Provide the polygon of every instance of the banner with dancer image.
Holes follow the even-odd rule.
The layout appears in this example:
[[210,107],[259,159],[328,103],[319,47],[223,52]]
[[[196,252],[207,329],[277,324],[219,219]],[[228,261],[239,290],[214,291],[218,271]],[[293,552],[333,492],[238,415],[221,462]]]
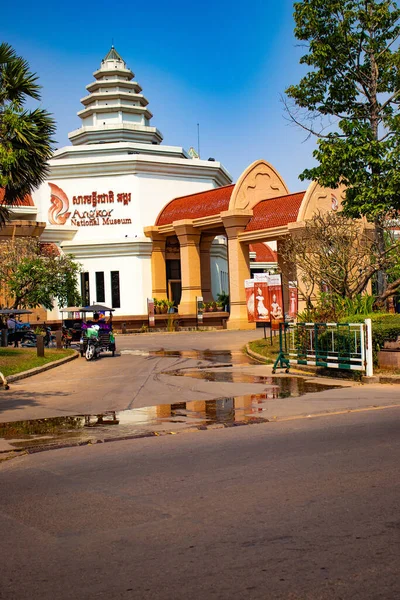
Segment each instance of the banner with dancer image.
[[279,329],[279,322],[282,322],[284,319],[284,313],[283,298],[282,283],[281,274],[269,275],[269,299],[271,327],[273,329]]
[[254,279],[245,279],[245,285],[246,301],[248,317],[248,322],[257,322],[270,323],[273,329],[279,329],[279,322],[284,320],[283,292],[281,274],[271,275],[264,273],[258,273],[254,275]]
[[270,312],[269,275],[265,273],[255,274],[254,279],[254,319],[258,322],[270,322]]

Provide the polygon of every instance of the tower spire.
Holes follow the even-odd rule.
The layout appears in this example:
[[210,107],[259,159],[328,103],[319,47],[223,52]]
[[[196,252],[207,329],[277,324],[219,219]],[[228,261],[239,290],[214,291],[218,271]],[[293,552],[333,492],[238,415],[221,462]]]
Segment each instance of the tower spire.
[[125,66],[125,62],[120,55],[116,50],[113,44],[112,45],[109,51],[102,61],[103,62],[110,60],[117,60],[123,62]]
[[123,58],[112,45],[106,56],[102,59],[100,68],[93,73],[95,81],[86,86],[89,94],[80,100],[85,108],[77,113],[82,121],[81,128],[70,133],[69,138],[73,145],[128,141],[133,141],[145,143],[160,144],[163,138],[160,132],[154,127],[150,127],[150,121],[153,115],[147,107],[148,101],[141,93],[143,88],[134,80],[134,74],[127,66]]

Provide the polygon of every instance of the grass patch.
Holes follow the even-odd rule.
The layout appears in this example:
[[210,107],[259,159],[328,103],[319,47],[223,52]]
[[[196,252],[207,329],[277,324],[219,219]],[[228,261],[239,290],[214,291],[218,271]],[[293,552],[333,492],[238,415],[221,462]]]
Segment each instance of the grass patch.
[[270,338],[255,340],[248,343],[249,347],[252,351],[257,353],[265,357],[267,365],[273,363],[276,359],[279,352],[279,336],[274,336],[272,339],[272,346]]
[[0,370],[5,377],[26,371],[72,355],[75,351],[71,349],[63,349],[59,350],[53,349],[45,349],[45,357],[37,357],[36,352],[36,348],[0,348]]

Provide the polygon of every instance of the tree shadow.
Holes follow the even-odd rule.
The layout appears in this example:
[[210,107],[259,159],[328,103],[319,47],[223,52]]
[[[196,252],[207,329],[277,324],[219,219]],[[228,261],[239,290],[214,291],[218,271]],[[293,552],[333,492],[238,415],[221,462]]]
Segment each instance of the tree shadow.
[[67,396],[68,392],[36,392],[7,390],[0,390],[0,414],[7,410],[21,409],[20,408],[40,406],[41,402],[44,398],[55,397],[59,398]]

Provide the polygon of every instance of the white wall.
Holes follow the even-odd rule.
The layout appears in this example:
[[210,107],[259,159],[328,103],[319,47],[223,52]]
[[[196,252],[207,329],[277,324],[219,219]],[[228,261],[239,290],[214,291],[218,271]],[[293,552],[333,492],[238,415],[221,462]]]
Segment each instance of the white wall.
[[89,273],[90,301],[93,304],[98,300],[96,296],[96,285],[95,272],[104,272],[105,294],[105,299],[102,303],[108,306],[112,307],[111,294],[111,271],[118,271],[120,283],[120,308],[115,309],[114,315],[138,315],[147,313],[147,298],[151,296],[151,261],[149,257],[131,256],[122,256],[99,258],[91,258],[79,259],[79,255],[77,258],[82,265],[82,270]]
[[[95,165],[87,171],[89,175],[74,176],[74,167],[87,162],[86,158],[76,158],[65,165],[65,171],[61,171],[59,162],[57,173],[63,172],[63,177],[51,175],[33,194],[33,199],[38,211],[37,220],[48,223],[48,235],[54,236],[51,241],[60,242],[64,251],[75,256],[89,274],[91,303],[96,300],[95,271],[105,272],[105,305],[111,305],[110,271],[120,271],[120,293],[121,307],[115,311],[115,315],[145,314],[147,310],[147,299],[152,293],[150,248],[143,246],[143,228],[154,224],[162,208],[173,198],[207,190],[216,187],[213,175],[208,178],[179,175],[158,174],[157,169],[168,169],[168,162],[160,165],[155,161],[148,160],[155,173],[128,173],[120,175],[98,175],[99,165]],[[62,190],[61,195],[68,207],[66,212],[71,213],[64,224],[52,225],[49,220],[49,211],[52,207],[50,182]],[[216,256],[215,265],[212,270],[214,297],[221,291],[220,271],[227,272],[227,261],[219,252]],[[114,202],[99,202],[93,207],[93,191],[98,195],[108,194],[111,190],[114,195]],[[138,245],[139,251],[119,249],[113,249],[112,243],[125,242]],[[130,201],[118,202],[118,194],[130,194]],[[74,203],[74,198],[85,197],[86,203]],[[188,160],[188,168],[193,175],[193,162]],[[51,314],[56,318],[57,310]],[[116,224],[106,224],[118,220]],[[86,202],[90,197],[91,205]],[[108,164],[112,164],[113,155]],[[107,252],[107,243],[111,246]]]
[[[212,181],[163,176],[154,174],[136,175],[118,175],[103,177],[86,177],[57,179],[50,176],[48,181],[53,183],[63,190],[68,199],[70,216],[66,222],[66,226],[74,226],[73,219],[75,213],[75,221],[89,221],[91,212],[98,220],[100,225],[76,226],[75,242],[86,240],[134,238],[143,236],[143,228],[154,224],[157,217],[162,208],[171,200],[176,197],[210,189],[214,186]],[[38,208],[37,220],[47,222],[50,226],[49,217],[49,210],[51,206],[51,189],[47,182],[32,194],[35,204]],[[114,194],[114,203],[98,203],[95,208],[90,204],[73,204],[73,198],[81,196],[91,196],[94,191],[98,194],[108,194],[111,190]],[[115,219],[130,219],[131,223],[107,225],[103,223],[106,218]],[[118,194],[125,193],[131,194],[131,200],[125,205],[117,200]],[[111,211],[109,217],[97,216],[98,211]]]
[[216,300],[218,295],[223,292],[229,294],[228,273],[228,263],[226,237],[218,236],[214,241],[211,247],[210,252],[211,280],[211,290],[214,300]]

